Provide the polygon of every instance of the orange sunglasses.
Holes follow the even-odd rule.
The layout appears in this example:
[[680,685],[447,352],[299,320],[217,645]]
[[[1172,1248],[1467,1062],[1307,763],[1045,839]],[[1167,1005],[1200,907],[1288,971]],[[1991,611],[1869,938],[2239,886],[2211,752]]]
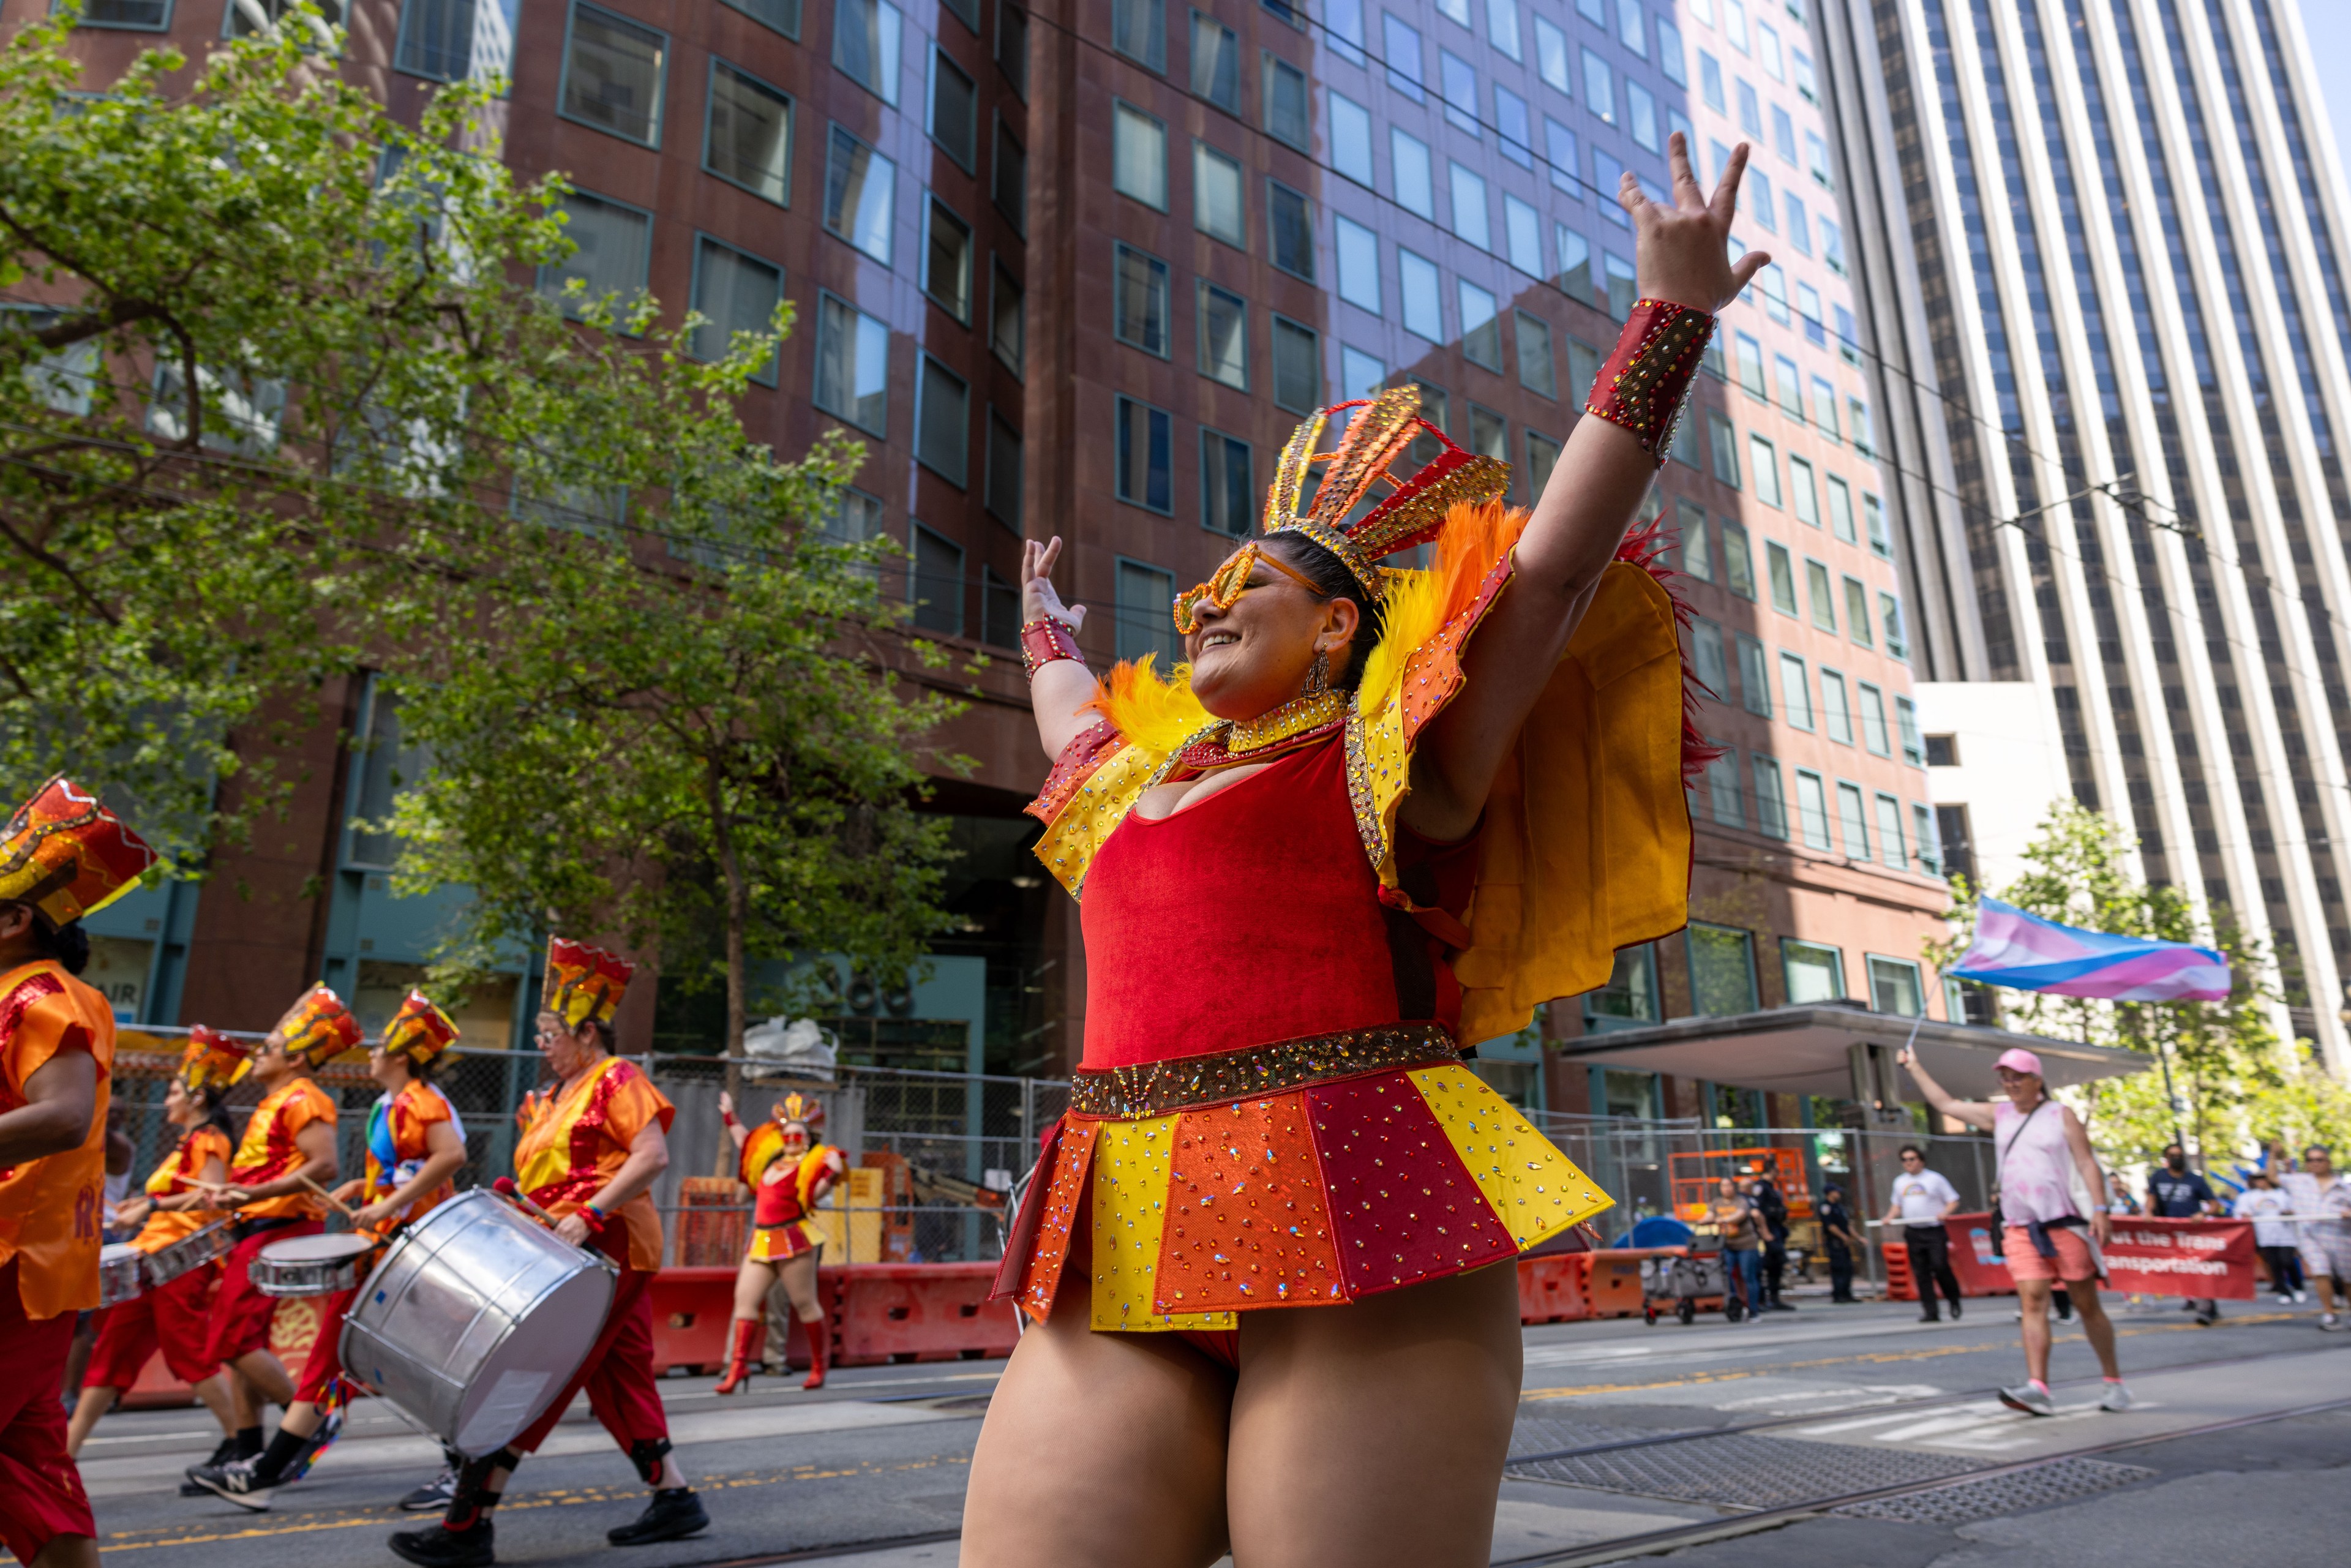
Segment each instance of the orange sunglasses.
[[1199,630],[1194,609],[1203,599],[1219,611],[1228,610],[1250,586],[1248,580],[1255,565],[1260,562],[1290,578],[1319,600],[1329,597],[1302,573],[1263,549],[1258,541],[1249,541],[1225,560],[1211,578],[1177,595],[1174,601],[1174,622],[1180,633],[1189,635]]

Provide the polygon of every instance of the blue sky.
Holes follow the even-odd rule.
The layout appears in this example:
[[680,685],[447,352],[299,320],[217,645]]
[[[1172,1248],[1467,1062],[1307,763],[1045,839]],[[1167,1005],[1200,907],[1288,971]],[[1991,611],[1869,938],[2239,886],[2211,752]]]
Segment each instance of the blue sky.
[[2334,128],[2338,158],[2346,170],[2351,170],[2351,0],[2294,0],[2299,8],[2313,58],[2319,62],[2318,73]]

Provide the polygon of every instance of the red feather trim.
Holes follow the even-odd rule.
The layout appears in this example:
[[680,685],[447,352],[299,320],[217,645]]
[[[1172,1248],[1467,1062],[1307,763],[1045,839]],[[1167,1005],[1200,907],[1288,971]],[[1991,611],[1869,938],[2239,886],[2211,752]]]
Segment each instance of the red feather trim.
[[[1614,559],[1645,570],[1667,591],[1677,626],[1686,632],[1689,627],[1693,612],[1675,585],[1685,575],[1663,560],[1677,537],[1666,534],[1663,515],[1628,531],[1621,540]],[[1706,686],[1694,671],[1687,641],[1679,640],[1683,698],[1681,771],[1686,779],[1694,779],[1705,767],[1727,754],[1727,748],[1708,742],[1698,724],[1700,696],[1720,700],[1720,695]]]

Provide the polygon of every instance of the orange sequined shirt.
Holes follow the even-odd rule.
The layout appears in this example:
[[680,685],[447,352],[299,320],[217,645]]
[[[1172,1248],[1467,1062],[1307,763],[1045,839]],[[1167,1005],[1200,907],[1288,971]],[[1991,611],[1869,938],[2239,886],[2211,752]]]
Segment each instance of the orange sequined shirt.
[[[335,1125],[338,1115],[336,1103],[308,1076],[299,1076],[266,1095],[259,1103],[246,1125],[231,1164],[231,1182],[249,1187],[280,1179],[306,1163],[295,1135],[315,1121]],[[236,1211],[240,1218],[287,1217],[310,1219],[324,1218],[324,1200],[306,1189],[249,1204]]]
[[[189,1192],[210,1161],[218,1158],[225,1167],[231,1156],[230,1140],[217,1126],[205,1123],[188,1131],[174,1152],[161,1163],[144,1184],[144,1192],[156,1198]],[[156,1207],[151,1213],[131,1244],[143,1252],[152,1252],[180,1240],[224,1216],[222,1210],[207,1207],[171,1210]]]
[[[530,1199],[559,1218],[577,1211],[611,1179],[627,1161],[632,1141],[649,1125],[657,1124],[665,1134],[674,1117],[674,1107],[635,1066],[617,1057],[606,1057],[569,1086],[527,1102],[515,1156],[517,1184]],[[611,1222],[626,1225],[629,1265],[640,1270],[658,1270],[663,1261],[663,1236],[658,1214],[649,1193],[642,1193],[619,1207]]]
[[83,1144],[72,1150],[0,1169],[0,1265],[17,1260],[19,1296],[26,1317],[37,1320],[99,1304],[98,1262],[102,1236],[106,1130],[116,1032],[111,1009],[100,994],[47,959],[0,974],[0,1113],[29,1104],[25,1087],[33,1074],[60,1053],[83,1051],[97,1059],[98,1079],[92,1118]]

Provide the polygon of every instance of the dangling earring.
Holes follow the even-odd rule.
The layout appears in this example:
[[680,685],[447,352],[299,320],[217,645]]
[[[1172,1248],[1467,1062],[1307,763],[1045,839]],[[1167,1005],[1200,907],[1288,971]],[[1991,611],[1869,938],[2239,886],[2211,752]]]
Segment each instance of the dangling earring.
[[1329,690],[1327,659],[1324,651],[1318,646],[1313,651],[1305,685],[1301,695],[1308,697],[1316,696]]

